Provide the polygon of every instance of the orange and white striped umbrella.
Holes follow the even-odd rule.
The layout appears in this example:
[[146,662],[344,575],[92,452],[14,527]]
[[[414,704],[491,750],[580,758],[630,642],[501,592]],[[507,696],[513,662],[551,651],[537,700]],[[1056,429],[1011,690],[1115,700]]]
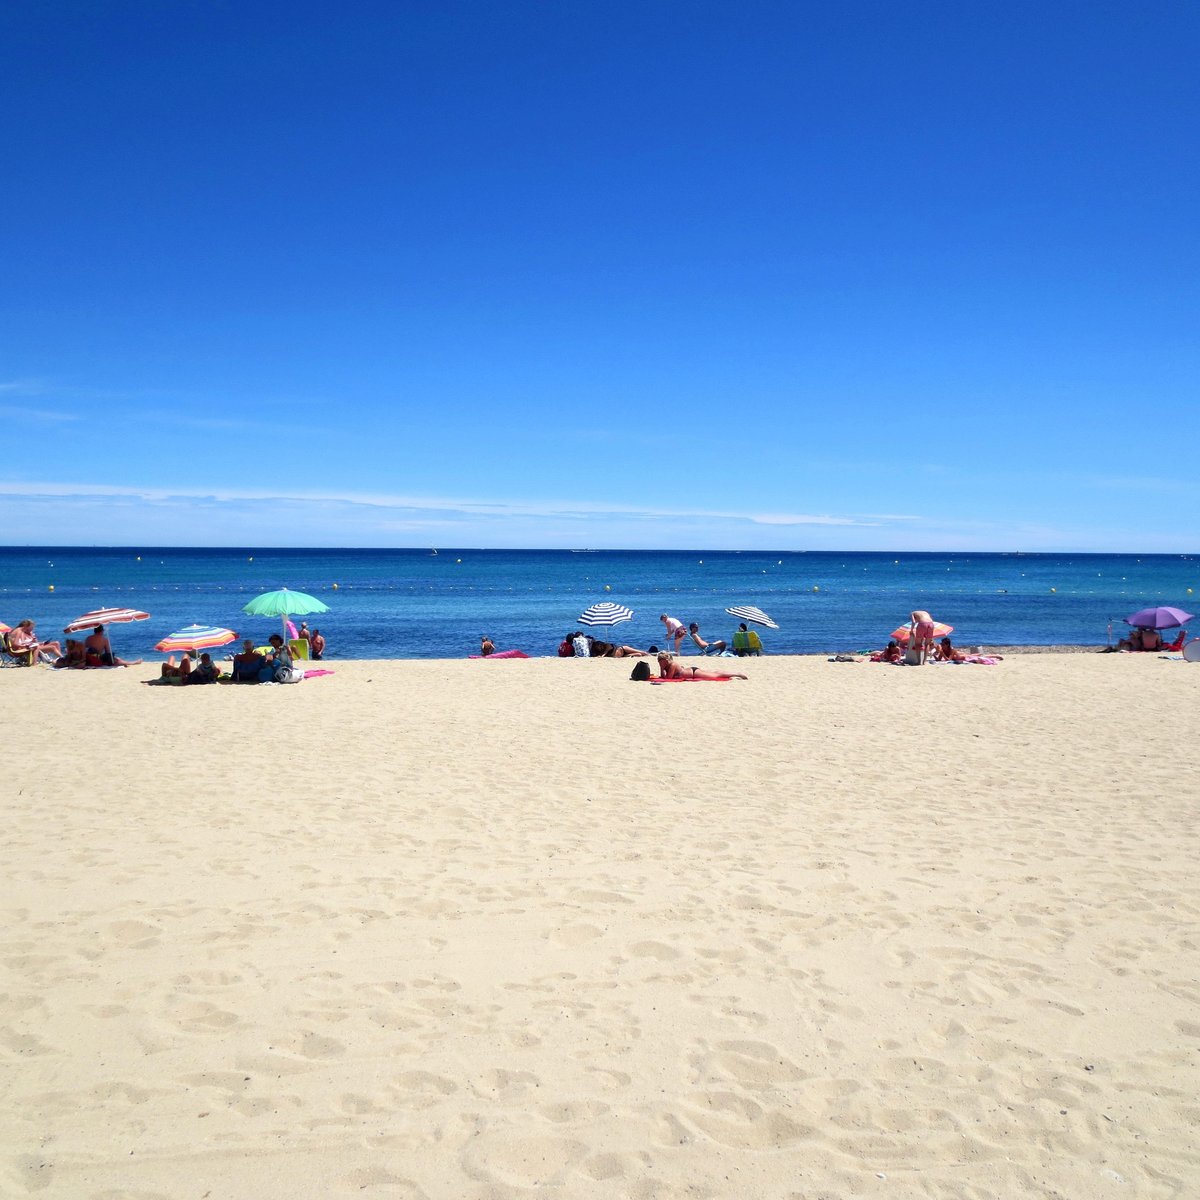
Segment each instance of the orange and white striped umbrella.
[[121,624],[149,619],[149,614],[141,611],[129,608],[106,608],[85,613],[64,628],[63,633],[74,633],[100,625]]
[[209,649],[227,645],[237,639],[238,635],[235,631],[220,627],[209,627],[193,624],[165,638],[156,644],[155,649],[161,652],[172,652],[192,649],[197,650]]

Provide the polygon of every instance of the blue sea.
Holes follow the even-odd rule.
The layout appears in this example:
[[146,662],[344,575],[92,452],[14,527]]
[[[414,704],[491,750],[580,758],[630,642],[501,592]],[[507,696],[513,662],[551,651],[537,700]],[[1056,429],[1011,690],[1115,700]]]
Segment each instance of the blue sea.
[[833,652],[880,646],[916,607],[954,626],[961,644],[1105,644],[1110,620],[1119,637],[1122,617],[1149,604],[1171,604],[1194,612],[1200,591],[1200,555],[985,554],[677,551],[404,549],[240,549],[24,547],[0,549],[0,621],[33,618],[46,638],[88,610],[116,605],[150,612],[151,620],[110,629],[118,655],[152,657],[154,642],[190,623],[222,625],[262,640],[279,622],[245,615],[241,609],[255,595],[284,586],[321,598],[330,611],[305,618],[328,638],[328,658],[447,658],[475,652],[484,633],[500,648],[519,648],[532,655],[553,655],[563,634],[578,627],[580,611],[601,599],[624,603],[636,613],[632,621],[595,635],[643,647],[662,641],[661,612],[699,623],[703,637],[729,639],[737,624],[723,612],[726,606],[752,604],[764,609],[781,627],[761,634],[768,653]]

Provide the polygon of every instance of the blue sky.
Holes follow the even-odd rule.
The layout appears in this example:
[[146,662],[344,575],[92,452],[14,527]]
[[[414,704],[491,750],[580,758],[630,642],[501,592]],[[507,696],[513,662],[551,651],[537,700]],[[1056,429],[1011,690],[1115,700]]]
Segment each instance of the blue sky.
[[0,115],[7,170],[0,202],[0,411],[9,435],[0,469],[0,540],[8,544],[241,544],[1195,551],[1200,512],[1197,454],[1200,7],[1187,3],[577,3],[79,3],[8,5],[0,15]]

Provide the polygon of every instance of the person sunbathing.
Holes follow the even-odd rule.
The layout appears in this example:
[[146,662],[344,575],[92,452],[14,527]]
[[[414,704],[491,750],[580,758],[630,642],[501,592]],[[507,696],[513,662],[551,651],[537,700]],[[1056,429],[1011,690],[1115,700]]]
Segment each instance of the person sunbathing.
[[1138,627],[1131,630],[1128,636],[1119,640],[1117,646],[1117,650],[1141,651],[1145,648],[1143,642],[1143,637],[1144,631]]
[[666,653],[660,653],[657,658],[661,679],[691,681],[717,681],[729,679],[749,679],[745,674],[705,671],[696,668],[683,666]]
[[36,662],[44,658],[48,661],[52,661],[63,656],[63,648],[58,641],[39,641],[34,634],[35,625],[31,619],[24,619],[8,632],[8,647],[15,656],[26,653],[32,654],[32,661]]
[[1141,649],[1144,651],[1158,651],[1163,648],[1162,637],[1157,629],[1143,629],[1141,639]]
[[632,646],[612,644],[596,639],[589,639],[590,645],[590,657],[598,658],[646,657],[648,653]]
[[184,650],[181,660],[177,665],[173,654],[169,657],[167,662],[161,665],[160,677],[166,679],[175,678],[186,684],[193,668],[193,662],[192,658],[197,652],[193,649]]
[[895,640],[891,640],[884,649],[876,652],[870,656],[870,661],[897,664],[903,660],[903,651]]
[[935,648],[933,654],[934,661],[949,662],[961,662],[965,660],[965,655],[953,646],[950,638],[947,636],[942,638]]
[[703,655],[720,654],[726,651],[727,643],[723,640],[706,641],[700,636],[698,623],[693,622],[689,625],[688,630],[691,639]]
[[67,639],[65,654],[61,656],[52,664],[57,669],[86,669],[88,665],[86,658],[86,650],[83,643],[74,639]]

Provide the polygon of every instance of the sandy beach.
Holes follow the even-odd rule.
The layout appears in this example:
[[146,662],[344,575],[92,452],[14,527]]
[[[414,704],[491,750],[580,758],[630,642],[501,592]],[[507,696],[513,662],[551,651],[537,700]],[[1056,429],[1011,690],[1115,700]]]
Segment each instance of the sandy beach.
[[725,662],[750,680],[664,687],[630,682],[628,661],[329,662],[335,674],[294,687],[147,688],[156,666],[97,672],[3,671],[0,698],[6,731],[0,1027],[0,1196],[70,1200],[263,1200],[346,1196],[478,1200],[513,1197],[1068,1198],[1200,1195],[1199,667],[1148,655],[1013,655],[998,666],[891,667],[794,657]]

